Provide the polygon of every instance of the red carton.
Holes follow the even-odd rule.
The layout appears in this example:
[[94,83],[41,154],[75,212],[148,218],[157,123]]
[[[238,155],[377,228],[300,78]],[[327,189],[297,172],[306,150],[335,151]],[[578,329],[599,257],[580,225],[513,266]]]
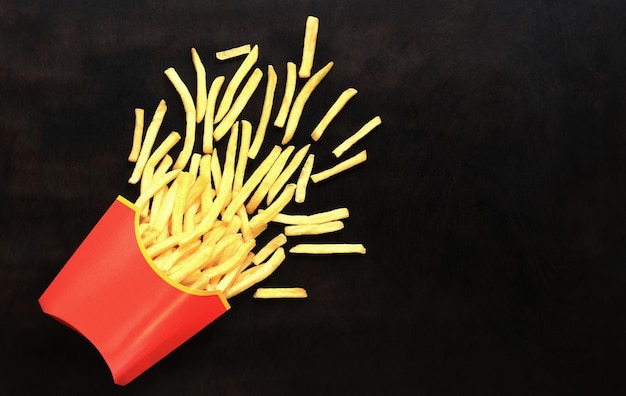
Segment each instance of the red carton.
[[170,280],[147,256],[138,231],[139,208],[120,196],[114,202],[88,235],[39,299],[43,311],[86,337],[97,349],[103,357],[111,371],[115,383],[119,385],[127,384],[228,310],[230,306],[221,292],[204,292],[188,288]]

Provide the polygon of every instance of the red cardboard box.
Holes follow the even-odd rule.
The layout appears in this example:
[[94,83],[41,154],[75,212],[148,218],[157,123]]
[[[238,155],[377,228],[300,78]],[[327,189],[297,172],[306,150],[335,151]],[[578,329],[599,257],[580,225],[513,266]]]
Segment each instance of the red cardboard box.
[[111,371],[115,384],[125,385],[142,373],[229,309],[229,304],[221,292],[204,292],[188,288],[170,280],[146,255],[137,227],[139,213],[137,207],[122,197],[118,197],[95,226],[39,299],[43,311],[80,333],[92,342],[103,357]]

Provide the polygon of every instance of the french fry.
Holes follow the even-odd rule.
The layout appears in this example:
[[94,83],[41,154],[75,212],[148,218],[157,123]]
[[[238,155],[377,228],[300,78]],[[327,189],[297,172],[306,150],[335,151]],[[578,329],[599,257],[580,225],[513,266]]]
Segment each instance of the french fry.
[[316,183],[327,179],[346,170],[351,168],[367,160],[367,153],[365,149],[356,155],[326,170],[311,175],[311,180]]
[[249,156],[249,152],[252,129],[251,123],[243,119],[241,122],[241,139],[240,146],[236,168],[235,173],[233,184],[233,193],[235,194],[239,192],[243,186],[244,179],[247,163]]
[[301,254],[366,254],[366,248],[361,244],[299,244],[292,247],[289,251],[290,253]]
[[138,158],[140,152],[144,129],[144,109],[139,108],[135,108],[134,112],[135,116],[135,122],[131,150],[128,157],[128,161],[132,162],[136,162]]
[[241,260],[240,264],[236,266],[225,274],[219,282],[216,287],[216,289],[222,291],[227,289],[231,287],[235,280],[238,275],[250,265],[255,255],[253,253],[249,253],[243,260]]
[[260,282],[272,274],[280,265],[284,260],[286,256],[283,248],[281,247],[276,250],[266,262],[251,268],[241,273],[235,280],[232,286],[224,291],[224,293],[227,299],[234,297],[243,291]]
[[214,122],[220,122],[229,110],[237,90],[244,78],[252,68],[257,61],[258,57],[258,47],[256,44],[248,54],[229,82],[216,112]]
[[181,98],[186,117],[186,123],[185,136],[182,149],[173,166],[174,169],[184,169],[188,161],[191,156],[195,140],[196,124],[195,104],[188,88],[182,80],[174,68],[170,67],[163,72],[168,78]]
[[280,213],[273,217],[272,221],[278,223],[290,225],[302,225],[319,224],[345,219],[349,217],[349,210],[344,207],[308,215],[293,215]]
[[212,82],[208,92],[206,110],[204,119],[203,138],[203,153],[208,154],[212,153],[213,147],[214,119],[214,115],[216,108],[216,103],[219,92],[225,80],[225,76],[217,76]]
[[271,240],[256,253],[253,259],[253,264],[258,265],[263,262],[274,253],[274,251],[284,245],[288,241],[284,233],[280,233]]
[[254,213],[265,197],[270,188],[278,177],[284,168],[286,163],[294,149],[294,146],[289,146],[283,150],[263,179],[254,193],[246,205],[246,210],[248,214]]
[[154,172],[157,165],[177,143],[181,138],[180,134],[174,131],[172,131],[168,136],[149,157],[144,168],[140,182],[140,191],[142,192],[146,190],[152,181]]
[[297,203],[302,203],[305,201],[308,184],[313,167],[315,158],[315,155],[311,153],[308,156],[303,166],[302,167],[296,183],[296,191],[294,201]]
[[342,110],[349,100],[357,94],[357,90],[353,88],[348,88],[340,94],[340,95],[326,113],[311,133],[311,137],[314,141],[318,141],[327,128],[331,122],[339,113]]
[[194,153],[191,157],[189,164],[188,172],[193,176],[191,177],[195,180],[197,178],[199,171],[199,167],[201,156],[202,155],[198,153]]
[[196,49],[192,47],[191,51],[192,55],[192,62],[194,66],[196,73],[197,78],[196,97],[196,123],[201,123],[206,113],[207,99],[207,89],[206,70]]
[[300,68],[298,74],[300,78],[306,78],[310,77],[315,53],[319,24],[319,19],[314,16],[308,16],[306,20],[305,29],[302,57]]
[[154,181],[148,189],[137,198],[135,205],[139,208],[143,208],[147,204],[149,199],[161,188],[178,176],[181,170],[173,170],[160,177],[159,179]]
[[344,223],[338,220],[319,224],[295,225],[289,225],[284,228],[284,234],[287,236],[316,235],[330,233],[338,231],[344,228]]
[[213,135],[215,141],[219,141],[228,131],[239,116],[242,111],[257,88],[264,73],[258,68],[256,68],[242,89],[240,93],[230,109],[229,109],[215,129]]
[[259,122],[252,145],[250,147],[248,154],[249,158],[254,159],[258,153],[263,142],[269,122],[273,104],[275,90],[277,83],[277,75],[272,65],[268,65],[268,78],[264,100],[261,115]]
[[180,184],[175,199],[172,213],[171,234],[175,235],[183,232],[183,216],[185,212],[185,205],[192,182],[192,176],[187,172],[181,172],[178,177],[178,181]]
[[331,60],[325,67],[321,69],[309,78],[296,97],[290,110],[281,144],[287,144],[293,138],[306,103],[314,90],[326,76],[332,68],[334,64]]
[[297,71],[295,63],[291,62],[288,62],[286,68],[286,81],[285,88],[283,96],[280,107],[274,122],[273,125],[279,128],[283,128],[286,122],[293,99],[295,94],[297,79]]
[[278,196],[276,200],[261,213],[256,214],[255,216],[250,219],[250,227],[254,229],[258,226],[263,223],[268,223],[271,219],[274,216],[282,210],[292,199],[295,192],[295,184],[288,184],[284,189],[282,193]]
[[276,299],[280,298],[287,299],[295,299],[306,298],[308,297],[307,293],[305,289],[300,287],[293,287],[289,288],[284,287],[280,288],[258,288],[253,295],[254,298],[261,299]]
[[250,53],[251,49],[251,44],[245,44],[243,45],[216,52],[215,55],[218,60],[226,60],[230,59]]
[[362,127],[354,134],[348,138],[342,143],[335,148],[332,152],[337,158],[350,148],[357,142],[382,123],[380,116],[376,116]]
[[167,110],[166,101],[161,100],[147,129],[142,144],[139,155],[132,173],[128,181],[131,184],[135,184],[140,181],[145,165],[150,155],[160,127]]
[[310,145],[310,143],[301,148],[293,157],[289,163],[280,174],[273,183],[268,191],[266,203],[269,205],[295,172],[308,152]]
[[219,159],[218,152],[217,148],[214,148],[213,152],[211,155],[211,174],[215,189],[217,195],[219,187],[221,185],[222,173],[221,167]]

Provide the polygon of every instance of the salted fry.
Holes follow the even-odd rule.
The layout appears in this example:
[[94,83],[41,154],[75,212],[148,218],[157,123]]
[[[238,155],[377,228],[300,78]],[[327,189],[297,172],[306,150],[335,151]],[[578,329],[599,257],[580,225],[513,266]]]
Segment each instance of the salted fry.
[[300,68],[298,74],[300,78],[306,78],[310,77],[315,53],[319,24],[319,19],[314,16],[308,16],[306,20],[305,29],[302,57]]
[[168,78],[180,96],[186,116],[186,125],[185,136],[182,149],[173,166],[174,169],[184,169],[188,161],[191,156],[195,140],[196,124],[195,104],[188,88],[182,80],[174,68],[170,67],[163,72]]
[[286,299],[295,299],[306,298],[308,297],[307,293],[305,289],[300,287],[293,287],[289,288],[285,287],[279,288],[258,288],[253,295],[254,298],[261,299],[277,299],[281,298]]
[[281,213],[277,214],[272,220],[273,222],[291,225],[300,225],[319,224],[345,219],[349,217],[349,212],[348,208],[344,207],[308,215],[293,215]]
[[135,116],[135,122],[131,150],[128,157],[128,161],[132,162],[136,162],[138,158],[140,152],[144,129],[144,109],[139,108],[135,108],[134,112]]
[[196,49],[192,47],[191,51],[192,55],[192,62],[194,66],[196,73],[197,80],[196,89],[196,123],[200,123],[203,119],[206,113],[207,97],[207,89],[206,70]]
[[249,158],[254,159],[256,156],[263,142],[269,122],[273,104],[275,90],[277,83],[277,75],[272,65],[268,65],[268,77],[264,100],[261,115],[252,145],[250,147],[248,154]]
[[251,44],[245,44],[243,45],[216,52],[215,55],[218,60],[226,60],[230,59],[250,53],[251,49]]
[[258,68],[256,68],[242,89],[240,93],[230,109],[226,113],[221,121],[215,129],[213,136],[216,141],[219,141],[227,132],[240,115],[249,100],[256,90],[264,73]]
[[274,126],[279,128],[283,128],[287,120],[288,115],[291,107],[296,88],[297,78],[297,71],[295,63],[291,62],[288,62],[286,68],[286,81],[284,93],[278,113],[274,122]]
[[257,189],[246,205],[246,210],[250,215],[255,211],[262,202],[270,188],[283,170],[290,156],[294,149],[294,146],[288,146],[278,157],[259,185]]
[[311,133],[311,137],[314,141],[318,141],[328,126],[331,122],[339,113],[344,107],[351,98],[357,94],[357,90],[353,88],[348,88],[340,94],[340,95],[326,113]]
[[307,254],[366,254],[366,248],[361,244],[299,244],[292,247],[289,251],[290,253]]
[[269,190],[268,190],[266,203],[269,205],[295,172],[308,152],[310,144],[300,149],[293,157],[289,163],[284,169],[271,186]]
[[225,76],[218,76],[212,81],[207,98],[206,111],[204,119],[203,138],[203,153],[208,154],[212,153],[213,147],[214,119],[214,115],[216,108],[216,103],[219,92],[225,80]]
[[137,161],[136,161],[134,169],[128,181],[131,184],[135,184],[140,181],[141,176],[146,163],[149,157],[167,109],[166,102],[161,100],[155,111],[153,118],[146,131]]
[[228,289],[224,290],[225,298],[231,298],[237,295],[243,291],[260,282],[265,279],[275,271],[285,259],[285,253],[282,247],[276,250],[266,262],[251,268],[241,273],[236,279],[233,285]]
[[227,86],[219,106],[216,112],[214,122],[220,122],[229,110],[237,90],[244,78],[252,68],[257,61],[258,57],[258,47],[256,44],[248,54],[229,82]]
[[367,153],[365,149],[356,155],[326,170],[319,172],[315,174],[311,175],[311,180],[316,183],[324,180],[335,175],[353,167],[367,160]]
[[284,233],[280,233],[271,240],[257,252],[253,260],[254,265],[259,265],[272,255],[274,251],[275,251],[286,243],[287,239]]
[[297,203],[302,203],[305,201],[308,184],[313,167],[315,158],[315,155],[311,153],[308,156],[303,166],[302,167],[296,183],[296,191],[294,201]]
[[281,142],[283,145],[288,143],[292,139],[294,135],[306,103],[308,100],[311,94],[333,67],[334,62],[330,61],[325,67],[321,69],[309,78],[296,97],[291,108],[286,124],[283,138]]
[[319,224],[295,225],[289,225],[284,228],[284,234],[288,236],[317,235],[330,233],[338,231],[344,228],[344,223],[340,221],[332,221],[328,222]]
[[350,148],[357,142],[382,123],[380,116],[376,116],[362,127],[354,134],[348,138],[342,143],[335,148],[332,152],[337,158]]

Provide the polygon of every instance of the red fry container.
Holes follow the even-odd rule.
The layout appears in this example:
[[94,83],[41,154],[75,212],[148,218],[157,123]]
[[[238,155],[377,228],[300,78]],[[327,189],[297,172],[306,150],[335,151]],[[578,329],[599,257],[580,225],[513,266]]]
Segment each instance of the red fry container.
[[43,311],[83,335],[97,348],[111,371],[115,383],[119,385],[127,384],[213,321],[229,309],[229,304],[221,292],[204,292],[188,288],[170,280],[147,256],[138,231],[139,210],[136,206],[120,196],[115,200],[42,295],[39,302]]

